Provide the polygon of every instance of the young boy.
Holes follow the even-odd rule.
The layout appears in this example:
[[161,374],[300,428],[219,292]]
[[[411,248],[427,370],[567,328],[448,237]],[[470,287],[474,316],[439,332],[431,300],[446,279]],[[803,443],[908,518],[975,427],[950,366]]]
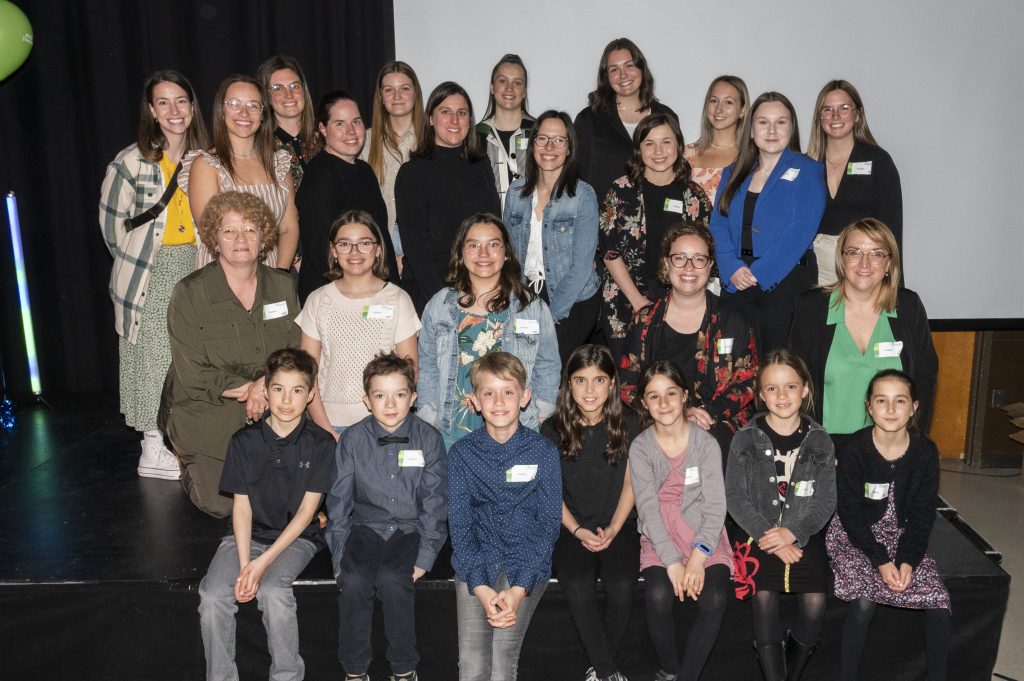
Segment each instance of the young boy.
[[372,659],[371,634],[374,596],[382,602],[387,640],[387,656],[394,680],[415,681],[418,662],[415,631],[415,581],[432,568],[435,559],[447,536],[445,525],[447,510],[447,460],[442,437],[433,427],[409,412],[416,397],[414,364],[392,353],[381,353],[363,371],[364,402],[371,415],[344,431],[336,449],[336,475],[327,499],[328,526],[326,535],[339,591],[339,659],[349,679],[370,680],[367,671]]
[[323,544],[315,514],[324,494],[330,487],[334,438],[304,415],[317,370],[316,360],[302,350],[287,348],[273,352],[267,359],[265,378],[270,413],[263,420],[238,431],[231,439],[220,481],[220,490],[234,494],[232,518],[233,534],[222,541],[199,588],[201,628],[206,657],[207,681],[238,679],[234,657],[236,600],[242,604],[256,598],[263,616],[272,663],[269,678],[275,681],[298,681],[304,677],[304,663],[299,654],[298,629],[292,583]]
[[485,422],[483,426],[453,445],[449,453],[449,525],[453,550],[452,563],[457,577],[456,584],[460,681],[488,681],[493,678],[515,679],[521,646],[533,613],[547,585],[550,575],[552,550],[561,528],[562,488],[558,449],[550,440],[519,424],[520,411],[530,402],[531,391],[526,388],[526,371],[521,361],[508,352],[492,352],[475,361],[470,372],[473,390],[470,400]]

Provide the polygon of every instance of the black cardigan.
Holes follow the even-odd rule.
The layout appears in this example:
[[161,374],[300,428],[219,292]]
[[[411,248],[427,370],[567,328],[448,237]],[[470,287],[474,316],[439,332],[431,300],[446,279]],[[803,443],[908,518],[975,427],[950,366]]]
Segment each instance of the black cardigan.
[[916,569],[925,554],[936,514],[939,473],[939,454],[932,441],[911,429],[910,444],[905,454],[895,461],[888,461],[881,456],[872,440],[872,426],[856,432],[837,452],[837,510],[842,525],[854,546],[864,552],[876,567],[889,562],[890,558],[884,546],[873,536],[872,527],[885,513],[887,499],[872,500],[865,496],[865,483],[888,483],[895,486],[893,492],[898,525],[904,530],[892,560],[898,568],[903,562]]
[[903,219],[901,185],[898,171],[890,155],[883,148],[864,142],[856,141],[847,162],[851,164],[871,163],[871,174],[847,174],[843,176],[835,198],[827,195],[825,212],[822,218],[819,233],[837,236],[847,225],[861,218],[874,217],[885,223],[893,233],[902,250],[902,225]]
[[[888,319],[894,339],[903,343],[900,357],[904,371],[914,379],[920,405],[917,416],[921,432],[927,433],[933,409],[938,367],[938,358],[933,345],[926,311],[918,295],[912,290],[900,288],[897,294],[897,316]],[[824,423],[823,409],[825,368],[837,326],[827,324],[829,293],[815,289],[801,294],[797,299],[789,334],[788,347],[802,357],[807,364],[811,376],[815,403],[815,417]]]

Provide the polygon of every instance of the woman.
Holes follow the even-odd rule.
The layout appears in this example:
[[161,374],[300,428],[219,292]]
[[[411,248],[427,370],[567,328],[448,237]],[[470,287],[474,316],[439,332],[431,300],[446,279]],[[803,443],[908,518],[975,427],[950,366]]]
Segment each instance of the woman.
[[402,280],[420,313],[433,295],[444,288],[451,250],[459,226],[468,216],[481,211],[500,215],[500,204],[490,167],[478,150],[476,136],[469,134],[475,124],[471,102],[465,90],[458,84],[448,81],[437,86],[429,96],[426,109],[428,115],[420,132],[418,144],[411,160],[400,169],[396,181],[395,192],[398,227],[403,243],[417,247],[404,258]]
[[632,141],[635,128],[644,117],[652,113],[666,113],[678,122],[678,116],[668,107],[660,103],[654,95],[654,81],[643,54],[633,42],[626,38],[617,38],[604,47],[598,71],[597,88],[588,95],[588,106],[577,115],[575,124],[579,142],[581,177],[594,188],[597,195],[602,200],[614,181],[623,175],[627,161],[634,149]]
[[478,213],[466,218],[458,229],[452,249],[446,281],[449,287],[440,291],[431,299],[422,316],[422,329],[418,339],[420,370],[418,385],[418,415],[440,431],[448,447],[484,423],[467,398],[472,392],[470,369],[478,358],[491,352],[504,351],[515,355],[524,365],[528,374],[527,386],[534,394],[521,416],[522,424],[536,430],[542,420],[553,412],[557,395],[560,369],[554,323],[547,306],[524,284],[508,231],[494,214]]
[[690,165],[683,157],[683,137],[675,118],[665,113],[655,113],[642,120],[634,133],[633,154],[627,165],[627,175],[616,180],[604,199],[600,220],[603,256],[606,269],[603,276],[603,329],[614,355],[618,358],[627,326],[634,313],[665,293],[658,277],[661,260],[661,243],[669,225],[681,217],[706,224],[713,207],[700,187],[690,179]]
[[753,329],[743,314],[732,304],[707,291],[707,284],[714,264],[715,250],[711,235],[703,225],[679,221],[670,227],[661,244],[660,279],[671,288],[666,295],[640,311],[627,330],[618,372],[622,400],[636,410],[640,375],[655,361],[671,360],[678,366],[693,388],[686,414],[688,421],[711,433],[718,442],[724,458],[728,453],[733,434],[745,425],[753,413],[754,381],[758,367],[758,357]]
[[174,177],[184,153],[208,146],[207,133],[192,85],[180,72],[160,69],[146,79],[141,100],[137,142],[122,150],[108,166],[101,191],[99,217],[102,234],[114,261],[109,288],[115,311],[115,330],[119,336],[120,378],[120,409],[128,426],[143,433],[138,472],[139,476],[178,480],[181,474],[177,461],[164,444],[164,434],[156,427],[162,382],[171,360],[166,325],[166,309],[174,285],[193,270],[195,263],[195,230],[186,195],[178,188]]
[[268,356],[277,349],[299,345],[299,328],[293,321],[300,309],[290,275],[260,264],[262,254],[273,247],[279,235],[273,213],[257,196],[231,190],[212,197],[200,218],[200,237],[216,260],[186,277],[175,286],[168,309],[167,322],[172,357],[161,404],[160,419],[182,464],[182,483],[194,505],[214,517],[226,517],[232,511],[231,497],[219,495],[219,481],[230,436],[247,422],[260,419],[268,405],[262,373]]
[[303,72],[296,58],[284,55],[274,55],[262,63],[257,72],[257,79],[269,94],[275,125],[274,136],[279,147],[285,149],[290,154],[290,170],[295,191],[299,188],[308,163],[322,148],[323,142],[316,136],[311,95]]
[[[290,169],[290,157],[286,150],[276,150],[271,126],[262,124],[267,105],[266,93],[255,79],[247,75],[235,74],[222,81],[215,95],[213,109],[213,145],[209,151],[191,152],[185,156],[178,183],[188,196],[193,217],[198,219],[213,196],[222,191],[234,190],[249,193],[261,199],[271,210],[279,236],[275,241],[277,245],[263,254],[265,265],[289,270],[295,257],[299,235],[299,229]],[[203,243],[199,243],[196,267],[201,267],[214,259]]]
[[399,269],[402,265],[402,250],[396,223],[395,184],[399,167],[409,160],[411,151],[416,147],[418,132],[424,123],[422,93],[418,79],[413,68],[403,61],[390,61],[385,64],[378,73],[372,113],[372,128],[366,131],[368,142],[359,156],[368,162],[376,175],[387,209],[388,220],[387,227],[394,245]]
[[822,424],[839,445],[848,435],[872,424],[863,406],[863,398],[872,377],[881,369],[899,369],[908,374],[916,384],[920,406],[917,413],[921,432],[927,433],[933,407],[939,361],[933,345],[926,311],[917,293],[900,287],[900,253],[894,234],[878,219],[864,218],[850,225],[840,233],[834,260],[839,279],[831,286],[806,292],[797,301],[789,337],[789,347],[805,359],[812,379],[816,413],[820,415]]
[[548,303],[556,325],[560,357],[563,363],[574,349],[585,343],[595,329],[600,308],[599,287],[600,281],[593,266],[598,237],[598,207],[593,188],[578,178],[577,143],[573,126],[567,113],[550,110],[542,114],[532,132],[524,157],[524,177],[515,181],[509,189],[504,212],[504,221],[510,232],[518,260],[524,265],[524,274],[532,289]]
[[[333,91],[322,97],[317,108],[316,118],[319,136],[324,140],[324,149],[308,164],[303,185],[296,194],[296,205],[302,221],[301,241],[303,256],[298,283],[300,301],[304,303],[310,293],[328,283],[328,260],[330,248],[328,233],[338,216],[349,210],[360,210],[368,212],[378,225],[386,224],[387,217],[386,206],[373,171],[366,162],[358,158],[365,141],[365,128],[357,102],[343,91]],[[384,253],[392,281],[398,284],[397,267],[389,234],[383,234]]]
[[871,216],[887,225],[894,235],[898,246],[902,252],[902,197],[899,173],[889,154],[876,143],[869,129],[861,97],[855,87],[845,79],[827,82],[817,97],[807,155],[826,165],[828,192],[825,210],[813,247],[818,261],[818,284],[823,287],[837,282],[837,273],[833,265],[837,237],[840,231],[854,221]]
[[733,163],[737,156],[742,122],[747,113],[749,98],[748,90],[743,80],[736,76],[722,75],[713,80],[706,93],[701,121],[701,135],[697,142],[686,145],[683,156],[691,165],[691,178],[700,185],[713,206],[721,178],[723,169]]
[[487,155],[493,172],[500,200],[503,208],[509,185],[524,174],[524,166],[529,156],[527,152],[528,139],[535,122],[527,109],[527,93],[528,75],[524,64],[518,55],[506,53],[492,69],[489,90],[489,100],[482,122],[476,126],[480,149]]
[[823,212],[826,194],[823,167],[800,153],[798,125],[794,108],[785,95],[769,91],[756,98],[744,123],[737,161],[723,171],[721,188],[710,226],[715,241],[724,298],[729,299],[741,308],[757,332],[759,353],[785,346],[787,327],[797,295],[815,284],[816,274],[813,251],[809,250]]

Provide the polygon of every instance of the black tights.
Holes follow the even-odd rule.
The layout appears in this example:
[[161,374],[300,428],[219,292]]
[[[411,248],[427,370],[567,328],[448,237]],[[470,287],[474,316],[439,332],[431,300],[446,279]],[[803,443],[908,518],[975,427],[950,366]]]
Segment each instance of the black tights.
[[644,570],[646,614],[648,630],[662,670],[671,674],[677,674],[677,681],[697,681],[717,640],[727,604],[730,576],[728,567],[716,563],[705,570],[705,583],[697,604],[697,614],[690,629],[681,664],[677,652],[673,609],[680,601],[676,598],[665,567],[649,567]]
[[[779,592],[771,591],[758,591],[753,599],[753,624],[755,640],[759,646],[783,641],[783,635],[779,612]],[[826,605],[826,594],[812,592],[795,594],[798,604],[798,618],[791,631],[793,638],[806,645],[813,646],[820,637]]]
[[[851,602],[844,627],[841,651],[841,681],[856,681],[869,627],[875,611],[875,603],[866,599],[858,599]],[[930,681],[945,681],[951,624],[950,611],[941,609],[926,609],[926,657]]]

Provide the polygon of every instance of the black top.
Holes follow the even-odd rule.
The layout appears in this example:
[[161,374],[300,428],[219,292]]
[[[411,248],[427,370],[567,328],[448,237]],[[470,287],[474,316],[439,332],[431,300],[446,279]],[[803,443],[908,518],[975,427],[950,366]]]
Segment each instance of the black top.
[[[594,531],[599,527],[606,528],[613,518],[622,491],[628,458],[610,465],[605,458],[608,445],[605,423],[600,423],[594,426],[583,426],[582,431],[582,447],[579,457],[573,462],[561,457],[563,500],[573,517],[585,528]],[[626,409],[625,414],[628,436],[626,449],[641,430],[635,416]],[[561,449],[559,436],[556,432],[552,419],[547,419],[541,427],[541,433]],[[631,513],[631,517],[635,517],[635,508]]]
[[[581,178],[593,187],[599,202],[603,202],[612,182],[626,174],[626,163],[633,152],[632,137],[627,131],[616,110],[599,109],[597,112],[588,106],[577,115],[574,124],[578,142],[577,151]],[[651,108],[651,113],[668,113],[678,121],[678,117],[673,110],[659,102],[655,102]]]
[[[893,561],[898,568],[904,562],[916,569],[926,551],[937,508],[939,473],[939,455],[933,441],[911,430],[910,444],[905,454],[895,461],[888,461],[877,451],[872,438],[873,426],[859,431],[844,444],[837,453],[837,508],[840,520],[853,545],[867,555],[876,567],[890,561],[886,548],[873,536],[872,527],[884,515],[887,505],[888,486],[892,484],[897,523],[904,531],[899,540]],[[869,495],[866,484],[875,485]]]
[[349,163],[323,149],[308,164],[295,198],[300,225],[299,233],[303,256],[299,274],[298,293],[303,305],[309,294],[330,281],[324,276],[328,268],[328,239],[331,226],[336,218],[348,210],[359,209],[368,212],[381,229],[388,255],[389,281],[399,283],[397,264],[388,226],[387,209],[376,177],[371,168],[364,160],[356,159],[356,163]]
[[885,223],[893,233],[902,252],[902,197],[899,173],[890,156],[884,149],[868,143],[856,141],[850,155],[846,171],[841,180],[835,198],[829,193],[826,198],[826,207],[819,228],[819,234],[838,235],[847,225],[861,218],[874,217]]
[[462,149],[436,147],[431,158],[413,158],[401,166],[396,179],[395,192],[397,221],[404,250],[403,286],[410,294],[419,314],[433,295],[443,288],[453,243],[458,229],[463,220],[476,212],[487,211],[501,217],[501,209],[493,173],[486,159],[471,163],[461,158]]
[[[220,481],[220,491],[232,494],[247,495],[252,511],[252,540],[272,545],[298,511],[306,492],[328,493],[332,483],[335,442],[333,437],[304,415],[300,424],[285,438],[280,438],[272,429],[266,419],[238,430],[230,441]],[[317,518],[315,514],[300,536],[315,542],[319,548],[324,546]]]
[[753,222],[756,205],[760,192],[755,192],[747,190],[744,200],[744,207],[741,238],[741,256],[745,258],[754,258],[756,255],[753,250]]
[[[643,293],[651,300],[667,293],[667,288],[659,283],[658,272],[661,259],[661,243],[669,225],[682,216],[683,199],[686,192],[684,186],[674,182],[661,186],[653,184],[645,179],[642,184],[642,190],[646,231],[646,247],[644,263],[649,290]],[[677,201],[680,208],[674,211],[668,209],[667,204],[670,200]]]
[[784,501],[787,495],[790,480],[800,447],[806,437],[809,430],[809,424],[806,418],[801,418],[800,424],[794,432],[788,435],[782,435],[773,430],[769,424],[767,418],[763,418],[758,421],[758,426],[770,440],[774,452],[775,476],[780,500]]
[[662,323],[656,328],[659,335],[657,342],[658,351],[656,360],[666,359],[674,362],[680,369],[691,386],[695,382],[696,363],[694,359],[697,353],[697,340],[699,332],[686,334],[678,332],[667,323]]
[[[497,133],[503,148],[508,151],[510,142],[513,135],[516,131],[509,131],[497,130]],[[509,183],[511,183],[519,176],[513,173],[510,166],[506,166]],[[509,154],[512,159],[517,159],[517,154],[518,150],[513,149]]]

